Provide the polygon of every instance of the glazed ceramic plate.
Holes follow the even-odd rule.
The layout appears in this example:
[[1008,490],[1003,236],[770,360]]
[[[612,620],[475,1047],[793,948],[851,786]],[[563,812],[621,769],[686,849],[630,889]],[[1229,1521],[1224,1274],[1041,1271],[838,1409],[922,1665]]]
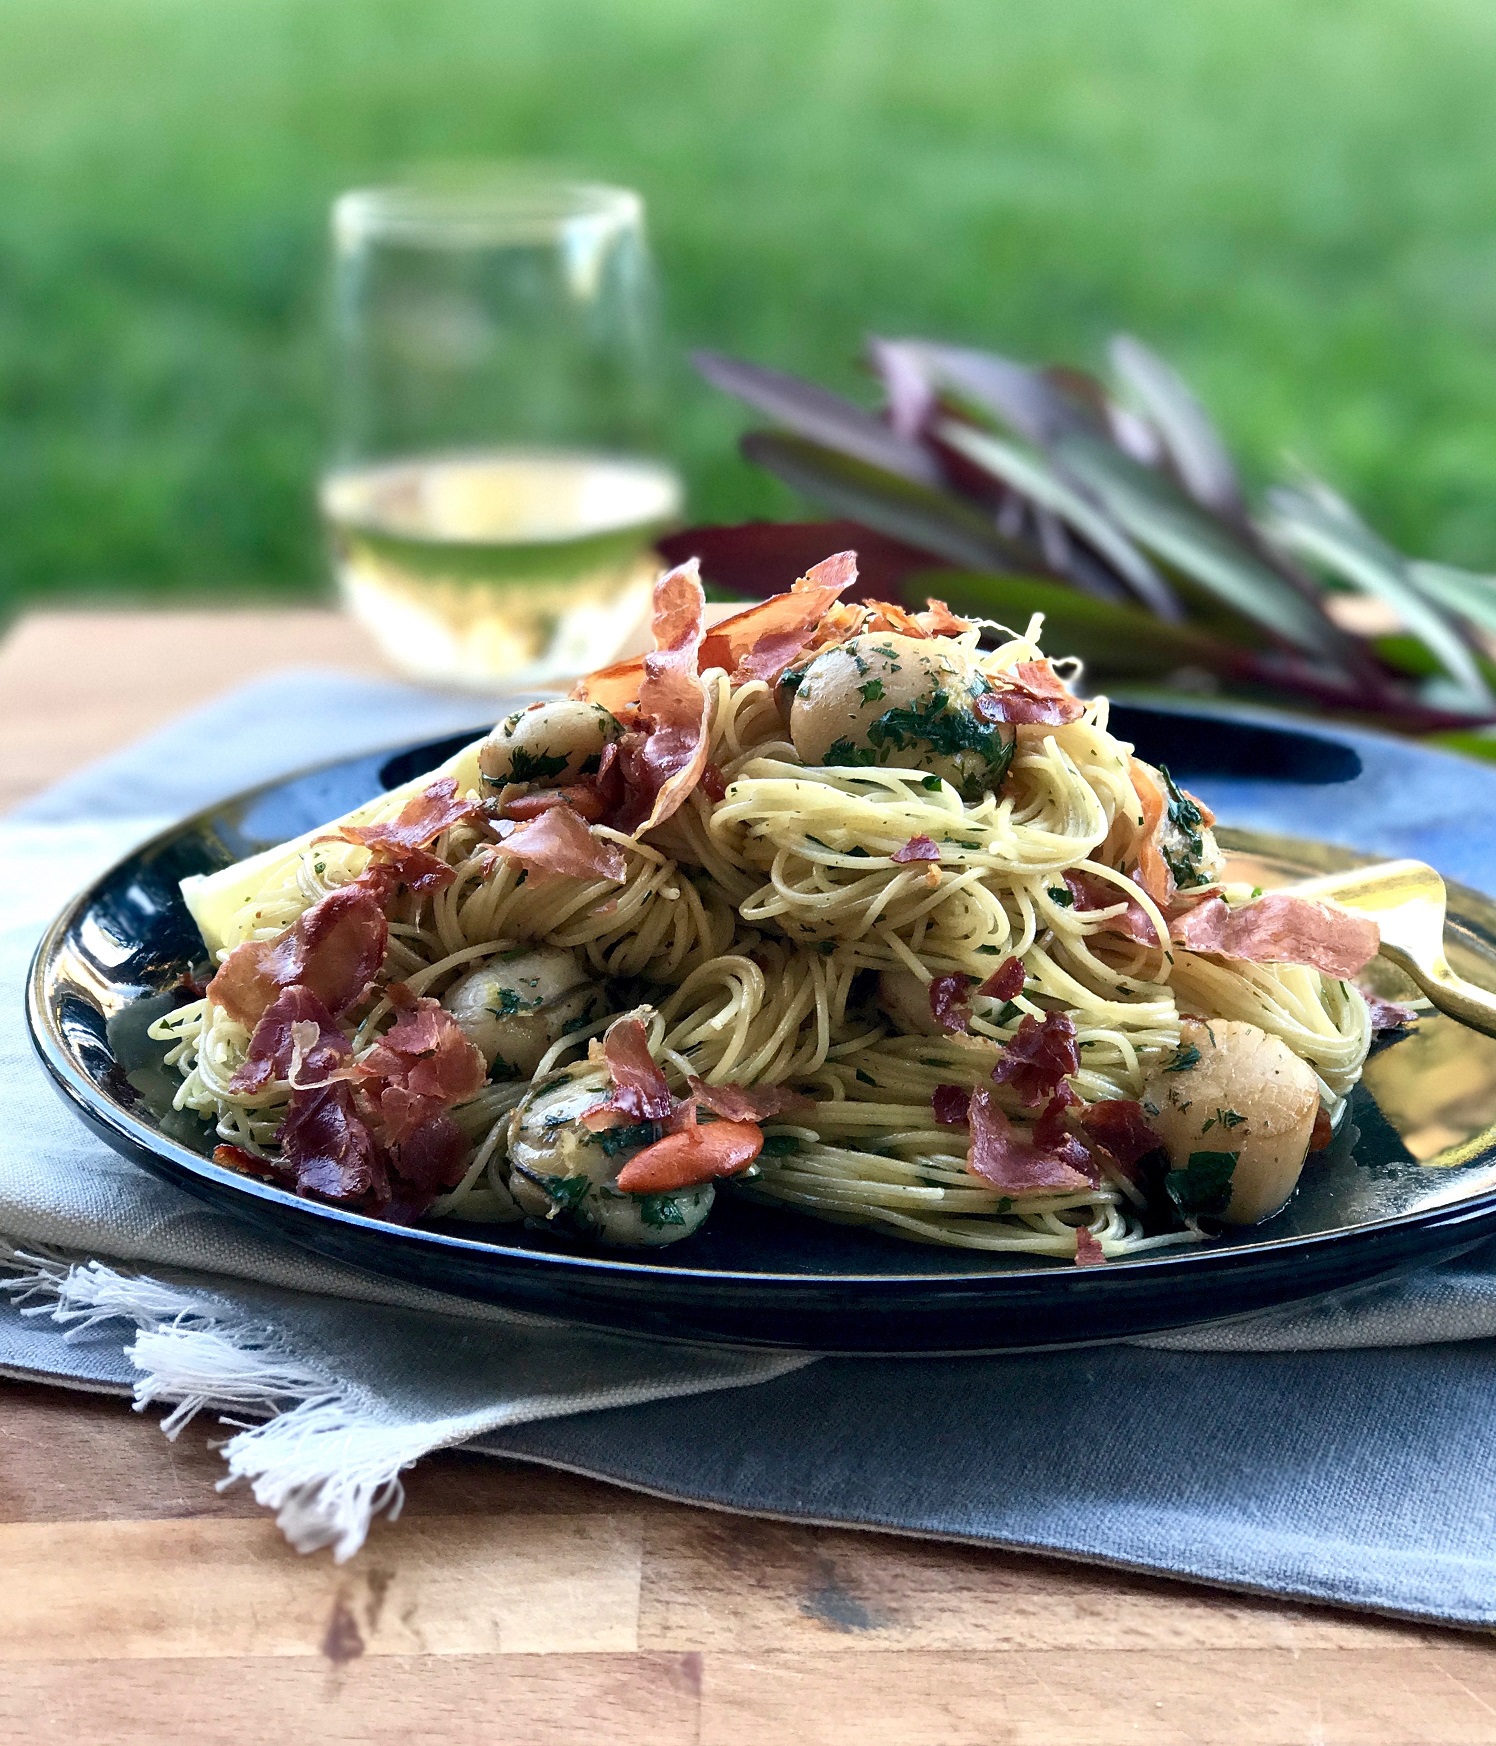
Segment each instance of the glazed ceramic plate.
[[[346,1263],[453,1293],[651,1336],[867,1353],[994,1351],[1111,1340],[1294,1301],[1452,1255],[1496,1231],[1496,1043],[1436,1016],[1374,1055],[1333,1146],[1309,1165],[1294,1200],[1269,1223],[1199,1246],[1094,1268],[914,1245],[723,1193],[703,1232],[664,1252],[589,1251],[542,1227],[396,1226],[252,1182],[211,1163],[212,1138],[203,1123],[169,1109],[175,1081],[144,1034],[182,974],[202,959],[202,946],[176,888],[181,876],[212,870],[302,832],[435,765],[472,735],[389,754],[348,760],[270,784],[191,818],[148,843],[72,902],[41,942],[28,991],[35,1046],[65,1099],[113,1147],[222,1212]],[[1112,728],[1210,797],[1212,776],[1284,785],[1285,798],[1362,778],[1361,752],[1329,735],[1213,713],[1117,706]],[[1368,858],[1308,842],[1221,831],[1239,876],[1267,886]],[[1496,988],[1496,904],[1452,887],[1450,956],[1461,973]]]

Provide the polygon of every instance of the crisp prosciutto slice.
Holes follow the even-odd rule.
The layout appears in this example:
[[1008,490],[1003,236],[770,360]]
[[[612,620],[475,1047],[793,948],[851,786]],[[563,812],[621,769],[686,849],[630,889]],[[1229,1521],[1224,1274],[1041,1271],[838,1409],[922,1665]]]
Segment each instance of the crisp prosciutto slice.
[[945,601],[930,596],[927,608],[914,614],[914,619],[928,637],[953,637],[972,629],[972,622],[953,613]]
[[309,990],[335,1018],[355,1004],[363,995],[382,964],[388,941],[388,922],[377,898],[354,884],[332,892],[310,907],[293,926],[272,940],[247,942],[233,949],[207,987],[207,998],[235,1019],[252,1029],[282,990],[298,984]]
[[644,675],[639,689],[638,714],[643,732],[627,733],[620,747],[625,784],[630,794],[633,835],[641,834],[664,822],[680,808],[699,781],[708,757],[711,699],[699,675],[698,659],[704,630],[704,595],[694,561],[666,574],[655,586],[653,627],[656,649],[644,658]]
[[1084,919],[1094,912],[1126,905],[1121,914],[1112,916],[1100,925],[1103,931],[1149,947],[1159,944],[1157,930],[1143,906],[1122,887],[1112,883],[1099,875],[1085,871],[1068,871],[1063,876],[1065,885],[1072,896],[1077,919]]
[[1075,1262],[1076,1266],[1090,1266],[1104,1264],[1106,1257],[1101,1244],[1087,1227],[1078,1227],[1075,1233],[1076,1249]]
[[673,1100],[665,1077],[651,1055],[645,1026],[638,1019],[626,1017],[617,1020],[609,1026],[604,1036],[603,1054],[615,1088],[606,1107],[621,1112],[634,1121],[664,1121],[672,1116]]
[[294,1094],[278,1139],[284,1159],[294,1171],[299,1192],[337,1203],[367,1204],[375,1208],[389,1204],[390,1192],[387,1160],[381,1146],[356,1107],[353,1093],[347,1083],[341,1082]]
[[899,848],[893,851],[890,858],[893,862],[901,864],[926,863],[938,863],[941,856],[940,848],[933,839],[925,835],[915,835]]
[[1059,1094],[1068,1076],[1080,1070],[1075,1024],[1068,1014],[1051,1011],[1040,1022],[1025,1014],[1014,1037],[1001,1048],[992,1076],[994,1083],[1010,1085],[1025,1105],[1036,1106]]
[[719,668],[729,673],[736,683],[757,680],[773,683],[811,642],[828,611],[857,579],[856,552],[845,550],[823,560],[795,582],[789,590],[722,621],[707,632],[700,649],[700,669]]
[[938,1124],[951,1126],[964,1124],[968,1121],[972,1093],[968,1088],[953,1084],[942,1084],[935,1087],[932,1096],[932,1111],[934,1119]]
[[626,793],[615,822],[637,836],[655,827],[677,812],[700,780],[708,758],[711,699],[699,673],[699,657],[704,633],[705,600],[694,558],[663,575],[654,586],[652,627],[655,649],[641,659],[622,663],[580,679],[572,695],[601,705],[630,725],[619,744],[618,761]]
[[253,1032],[246,1058],[229,1083],[232,1093],[254,1093],[279,1080],[291,1084],[295,1089],[308,1090],[351,1076],[352,1046],[322,1001],[308,988],[295,983],[281,992],[263,1013]]
[[497,843],[492,854],[511,859],[531,871],[593,881],[623,882],[628,868],[625,855],[618,845],[594,834],[584,820],[565,803],[557,803],[517,826]]
[[[483,1058],[452,1016],[433,999],[413,997],[404,993],[405,1009],[390,1030],[358,1059],[357,1069],[366,1097],[378,1113],[380,1127],[387,1144],[403,1147],[423,1124],[476,1094],[486,1081],[487,1071]],[[401,1150],[401,1174],[407,1174]]]
[[471,1156],[470,1143],[450,1115],[443,1111],[427,1117],[407,1136],[398,1149],[398,1169],[401,1182],[419,1191],[420,1198],[411,1211],[423,1210],[430,1198],[455,1187],[462,1179]]
[[1019,662],[1010,673],[986,675],[994,689],[973,700],[973,712],[981,719],[990,723],[1057,726],[1067,725],[1083,715],[1085,706],[1054,672],[1047,660]]
[[970,1011],[970,998],[974,985],[974,979],[958,971],[935,976],[929,983],[928,994],[931,1016],[944,1029],[964,1033],[969,1029]]
[[989,1090],[983,1087],[972,1094],[968,1117],[971,1134],[969,1168],[991,1185],[1010,1195],[1077,1192],[1096,1186],[1100,1178],[1084,1145],[1064,1130],[1063,1122],[1064,1098],[1052,1099],[1029,1141],[1020,1136]]
[[456,778],[440,778],[407,804],[395,819],[366,826],[341,825],[316,841],[344,841],[368,847],[372,853],[370,865],[357,881],[384,903],[400,885],[421,893],[432,893],[452,881],[455,872],[437,857],[427,852],[427,846],[446,830],[481,815],[481,802],[459,795]]
[[1232,909],[1219,897],[1210,898],[1171,924],[1171,939],[1189,950],[1252,962],[1278,962],[1310,966],[1333,978],[1352,978],[1378,953],[1380,933],[1375,921],[1342,908],[1286,892],[1272,892]]
[[1148,1124],[1142,1106],[1132,1099],[1101,1100],[1081,1107],[1075,1118],[1091,1139],[1111,1156],[1130,1180],[1138,1176],[1137,1166],[1142,1158],[1162,1148],[1163,1140]]
[[1002,1000],[1006,1002],[1014,1000],[1022,992],[1026,982],[1026,974],[1021,960],[1015,956],[1010,956],[979,985],[975,992],[979,995]]
[[1363,989],[1373,1033],[1379,1034],[1412,1026],[1419,1016],[1414,1008],[1388,999]]
[[814,1110],[814,1100],[802,1093],[783,1086],[771,1085],[748,1087],[736,1084],[710,1085],[693,1075],[687,1078],[696,1103],[727,1121],[756,1122],[788,1114],[808,1114]]

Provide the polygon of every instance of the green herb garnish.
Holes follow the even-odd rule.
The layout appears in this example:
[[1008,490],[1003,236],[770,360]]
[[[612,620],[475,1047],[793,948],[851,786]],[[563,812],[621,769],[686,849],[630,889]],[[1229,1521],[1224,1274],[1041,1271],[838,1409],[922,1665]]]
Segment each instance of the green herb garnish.
[[567,755],[550,755],[533,753],[523,748],[514,748],[511,753],[510,780],[517,783],[544,782],[562,773],[567,767],[568,759]]
[[893,753],[923,746],[938,756],[953,757],[968,753],[980,759],[984,769],[962,781],[962,797],[972,801],[985,792],[999,790],[1014,755],[1016,740],[1004,737],[998,724],[983,723],[967,710],[952,707],[949,695],[941,689],[920,707],[895,706],[867,726],[864,745],[860,746],[847,738],[838,739],[823,756],[827,766],[866,767],[889,762]]
[[1200,1151],[1191,1153],[1186,1169],[1170,1171],[1165,1178],[1166,1191],[1184,1216],[1216,1215],[1224,1212],[1230,1201],[1232,1179],[1239,1155],[1233,1151]]
[[683,1226],[686,1222],[684,1213],[676,1197],[665,1193],[656,1193],[643,1196],[640,1201],[640,1216],[642,1224],[651,1227]]
[[1222,1109],[1218,1108],[1213,1116],[1204,1123],[1202,1129],[1202,1134],[1209,1131],[1212,1126],[1219,1125],[1228,1130],[1242,1124],[1247,1119],[1242,1115],[1234,1110]]
[[1181,1044],[1169,1061],[1164,1064],[1162,1071],[1169,1073],[1177,1073],[1189,1070],[1201,1061],[1201,1053],[1198,1047],[1192,1044]]
[[1048,895],[1055,904],[1064,908],[1072,908],[1075,901],[1073,894],[1066,887],[1052,887],[1047,889]]
[[859,688],[860,695],[865,703],[880,700],[884,697],[884,687],[881,679],[870,679]]
[[645,1121],[601,1130],[590,1136],[602,1149],[606,1157],[613,1158],[625,1151],[650,1145],[662,1138],[664,1131],[662,1124],[652,1121]]
[[547,1195],[558,1208],[564,1211],[573,1211],[585,1197],[592,1184],[590,1178],[584,1175],[562,1177],[545,1175],[538,1178]]
[[784,1158],[795,1155],[798,1151],[801,1143],[794,1135],[771,1134],[765,1135],[760,1155],[766,1157]]
[[1185,842],[1182,849],[1162,848],[1163,857],[1177,885],[1182,889],[1211,884],[1211,876],[1203,871],[1200,864],[1205,852],[1203,833],[1205,827],[1203,815],[1197,803],[1180,789],[1165,764],[1157,766],[1168,794],[1167,818]]

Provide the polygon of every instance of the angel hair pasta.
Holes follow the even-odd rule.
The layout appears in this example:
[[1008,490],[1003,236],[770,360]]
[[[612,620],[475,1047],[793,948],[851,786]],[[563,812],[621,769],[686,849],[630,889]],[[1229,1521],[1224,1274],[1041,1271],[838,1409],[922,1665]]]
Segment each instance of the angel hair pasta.
[[1372,923],[1292,893],[1257,894],[1226,883],[1208,808],[1110,733],[1105,699],[1083,699],[1040,649],[1038,618],[1018,634],[951,614],[841,598],[856,579],[853,554],[835,555],[781,594],[708,629],[694,565],[671,571],[655,588],[655,652],[586,677],[568,700],[519,709],[440,769],[325,828],[183,887],[214,963],[207,990],[153,1027],[182,1077],[176,1102],[214,1125],[217,1162],[299,1192],[393,1219],[546,1220],[585,1241],[656,1246],[687,1238],[709,1214],[720,1183],[789,1209],[925,1242],[1094,1263],[1204,1239],[1214,1219],[1251,1223],[1279,1209],[1361,1073],[1371,1034],[1366,1003],[1350,979],[1378,948]]

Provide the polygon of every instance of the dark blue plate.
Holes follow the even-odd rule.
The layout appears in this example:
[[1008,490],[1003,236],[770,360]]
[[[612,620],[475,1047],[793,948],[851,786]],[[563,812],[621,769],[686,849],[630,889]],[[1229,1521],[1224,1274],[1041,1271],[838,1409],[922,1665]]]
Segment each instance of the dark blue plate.
[[[143,1032],[203,949],[176,887],[180,877],[220,867],[335,817],[382,789],[424,773],[473,736],[350,760],[270,784],[196,815],[145,845],[70,904],[40,944],[29,987],[34,1043],[64,1097],[111,1146],[216,1208],[355,1266],[460,1294],[634,1333],[831,1351],[876,1353],[994,1351],[1114,1339],[1278,1305],[1448,1256],[1496,1232],[1496,1043],[1437,1017],[1373,1057],[1336,1144],[1309,1166],[1294,1201],[1269,1223],[1201,1247],[1088,1269],[915,1245],[723,1195],[702,1233],[669,1250],[630,1257],[580,1250],[545,1232],[513,1227],[406,1228],[299,1198],[215,1167],[205,1126],[166,1110],[176,1078],[164,1070]],[[1371,736],[1319,734],[1256,717],[1119,705],[1114,730],[1207,795],[1238,796],[1250,817],[1279,789],[1277,818],[1335,817],[1352,789],[1375,791],[1396,771],[1406,793],[1410,759],[1451,764]],[[1222,830],[1245,875],[1264,885],[1368,858],[1304,841]],[[1496,905],[1458,886],[1451,890],[1451,956],[1462,973],[1496,987]],[[1472,785],[1491,778],[1465,765]]]

